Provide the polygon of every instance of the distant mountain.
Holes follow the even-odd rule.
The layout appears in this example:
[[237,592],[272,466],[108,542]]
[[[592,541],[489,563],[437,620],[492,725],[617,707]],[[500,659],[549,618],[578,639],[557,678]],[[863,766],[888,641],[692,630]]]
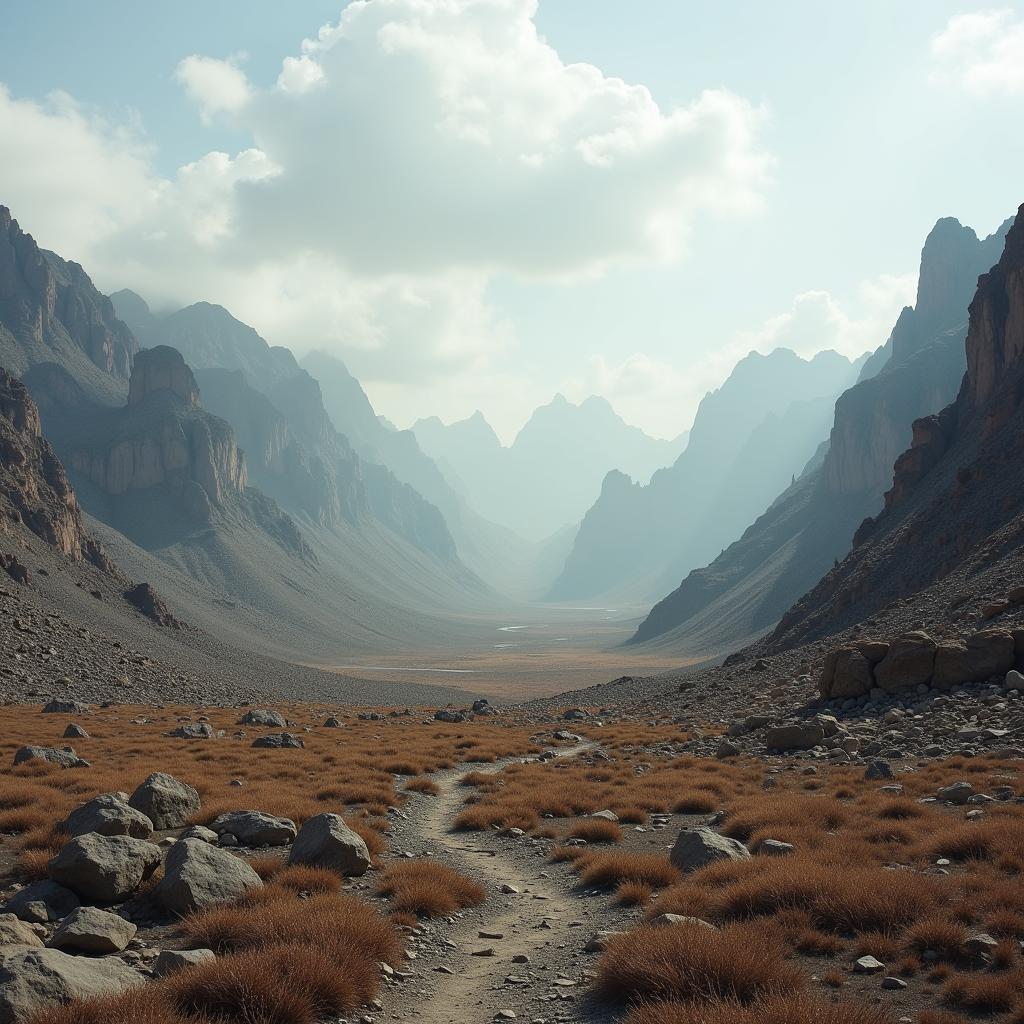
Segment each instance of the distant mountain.
[[424,450],[435,459],[452,483],[482,515],[533,539],[541,539],[579,521],[600,492],[602,479],[610,470],[618,470],[646,481],[655,470],[672,462],[686,444],[686,434],[672,441],[655,439],[621,419],[605,399],[593,395],[577,406],[559,394],[548,404],[535,410],[510,447],[504,448],[480,412],[446,427],[437,417],[418,421],[412,428]]
[[[896,460],[891,488],[886,492],[882,512],[861,524],[849,555],[783,616],[769,646],[786,646],[838,631],[897,600],[910,600],[924,588],[955,576],[955,584],[928,592],[947,615],[977,595],[974,582],[986,572],[1006,589],[1019,579],[1024,528],[1024,501],[1019,470],[1024,449],[1024,205],[1008,233],[999,261],[977,281],[965,342],[966,367],[956,399],[939,413],[915,420],[910,445]],[[1000,607],[997,603],[987,615],[994,618]]]
[[166,345],[179,350],[196,370],[207,408],[233,425],[247,454],[252,481],[289,510],[332,528],[343,519],[355,524],[375,519],[430,555],[449,561],[457,560],[456,546],[441,512],[413,488],[380,466],[364,462],[336,427],[324,406],[320,385],[298,363],[289,349],[271,346],[253,329],[235,318],[224,308],[204,301],[163,316],[154,315],[141,297],[125,289],[112,295],[115,306],[146,346]]
[[664,593],[693,566],[703,564],[724,546],[803,469],[828,431],[834,399],[855,377],[859,367],[835,352],[823,352],[808,361],[783,348],[765,356],[754,352],[740,361],[721,388],[708,394],[700,403],[687,447],[670,468],[659,470],[646,486],[616,472],[605,479],[599,499],[586,514],[567,562],[549,597],[556,600],[634,597],[652,599]]
[[955,394],[965,366],[964,345],[968,304],[979,275],[997,259],[1009,224],[984,240],[952,218],[943,218],[928,235],[922,251],[916,304],[903,310],[886,344],[879,348],[862,370],[859,382],[838,398],[829,442],[790,488],[786,488],[736,541],[705,567],[693,570],[672,593],[657,604],[636,632],[636,642],[655,642],[688,652],[714,653],[730,650],[766,631],[849,550],[857,524],[881,507],[883,491],[890,485],[893,461],[910,440],[913,419],[943,407]]

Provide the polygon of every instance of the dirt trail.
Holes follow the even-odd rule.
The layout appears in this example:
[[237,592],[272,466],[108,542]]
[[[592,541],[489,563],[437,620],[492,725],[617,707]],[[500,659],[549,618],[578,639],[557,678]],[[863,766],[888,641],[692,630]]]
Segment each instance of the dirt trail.
[[[549,867],[546,858],[513,851],[510,840],[493,832],[451,832],[451,824],[462,807],[465,792],[458,787],[459,772],[435,779],[442,790],[430,803],[415,832],[430,847],[434,847],[446,862],[483,882],[488,890],[488,900],[478,913],[465,915],[446,936],[456,947],[446,965],[453,973],[439,976],[435,992],[423,992],[411,1007],[416,1018],[429,1024],[465,1024],[492,1021],[500,1010],[513,1010],[519,1019],[570,1020],[576,1018],[583,989],[578,983],[581,964],[577,953],[589,933],[580,920],[588,911],[557,877],[544,877]],[[577,756],[596,745],[590,742],[557,752],[559,758]],[[510,886],[519,892],[502,892],[502,886]],[[481,930],[501,938],[480,937]],[[494,955],[472,955],[490,949]],[[512,960],[525,955],[528,962]],[[488,771],[501,771],[503,764]]]

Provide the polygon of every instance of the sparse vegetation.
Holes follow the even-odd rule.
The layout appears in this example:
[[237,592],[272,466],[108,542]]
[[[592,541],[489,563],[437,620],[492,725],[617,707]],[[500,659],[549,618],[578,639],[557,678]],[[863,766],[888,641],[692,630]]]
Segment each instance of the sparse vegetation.
[[396,913],[413,914],[422,919],[445,915],[460,909],[481,904],[487,896],[482,886],[447,866],[427,860],[415,860],[392,864],[385,870],[377,890],[389,898]]

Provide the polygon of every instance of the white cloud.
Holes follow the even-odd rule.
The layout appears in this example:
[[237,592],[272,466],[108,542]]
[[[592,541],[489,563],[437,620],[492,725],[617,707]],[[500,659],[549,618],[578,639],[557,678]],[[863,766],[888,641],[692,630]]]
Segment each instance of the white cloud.
[[59,95],[39,104],[0,92],[0,154],[6,203],[43,244],[83,263],[102,288],[133,287],[156,305],[219,301],[278,345],[334,348],[380,395],[405,396],[412,407],[429,384],[434,404],[498,391],[518,344],[509,323],[486,299],[494,274],[567,282],[617,266],[675,259],[685,246],[688,226],[697,215],[737,216],[757,206],[771,166],[759,140],[764,111],[726,91],[706,91],[684,106],[663,110],[643,85],[626,83],[587,63],[567,64],[535,30],[536,0],[356,0],[283,62],[277,79],[263,84],[248,80],[238,54],[225,60],[193,53],[180,61],[175,74],[205,122],[226,117],[249,144],[239,153],[204,152],[170,176],[159,174],[141,133],[109,124]]
[[931,40],[931,52],[937,80],[954,83],[970,94],[979,97],[999,95],[1018,95],[1024,93],[1024,21],[1011,9],[1003,8],[956,15],[950,18],[943,30]]
[[219,114],[240,112],[252,98],[252,92],[245,74],[237,65],[237,59],[221,60],[193,54],[180,61],[174,75],[198,107],[203,123],[209,123]]

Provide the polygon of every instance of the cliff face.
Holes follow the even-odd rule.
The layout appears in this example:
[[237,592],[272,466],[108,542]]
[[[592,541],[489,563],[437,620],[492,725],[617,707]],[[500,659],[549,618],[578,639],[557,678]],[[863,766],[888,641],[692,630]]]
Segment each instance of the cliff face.
[[828,632],[863,617],[892,600],[916,593],[971,558],[981,566],[998,558],[1006,537],[1024,532],[1024,495],[1020,493],[1018,468],[1024,453],[1024,421],[1020,415],[1024,395],[1024,206],[1007,235],[1000,262],[980,278],[970,307],[966,346],[966,370],[956,400],[939,413],[914,421],[911,446],[898,457],[882,513],[861,525],[851,554],[785,615],[772,639],[774,644],[787,644]]
[[80,510],[63,468],[50,445],[42,437],[39,413],[23,384],[0,367],[0,507],[4,508],[4,523],[22,523],[37,536],[72,559],[87,559],[106,571],[110,568],[102,549],[85,531]]
[[178,351],[161,347],[140,352],[135,360],[129,390],[129,404],[122,409],[81,416],[75,428],[64,431],[63,445],[70,465],[107,495],[118,496],[134,491],[165,490],[191,518],[208,521],[214,507],[222,506],[229,494],[241,495],[246,486],[247,478],[244,458],[227,423],[201,410],[197,382]]
[[922,250],[916,306],[904,308],[885,346],[873,355],[874,369],[836,400],[832,431],[823,453],[791,488],[787,488],[741,536],[708,565],[691,573],[674,592],[657,604],[636,633],[637,642],[662,638],[690,652],[726,651],[765,632],[848,551],[859,523],[882,507],[886,489],[891,485],[893,463],[911,440],[913,420],[942,408],[955,397],[966,365],[964,350],[968,305],[980,273],[998,259],[1008,224],[984,240],[952,218],[942,218],[930,232]]
[[116,317],[111,301],[97,291],[81,266],[40,249],[32,237],[23,232],[6,207],[0,209],[0,363],[19,376],[34,365],[55,362],[77,377],[92,398],[112,404],[123,392],[138,345],[129,328]]

